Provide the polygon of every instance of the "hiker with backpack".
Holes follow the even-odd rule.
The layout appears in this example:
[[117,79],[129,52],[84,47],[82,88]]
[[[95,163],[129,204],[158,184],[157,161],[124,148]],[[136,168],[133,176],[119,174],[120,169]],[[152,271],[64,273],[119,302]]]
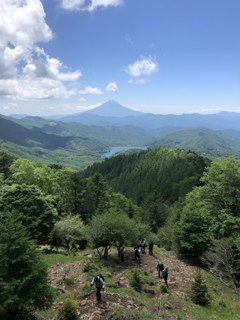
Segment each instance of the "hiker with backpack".
[[164,280],[167,287],[168,287],[168,280],[167,282],[168,278],[169,271],[168,273],[168,268],[164,269],[162,272],[162,276]]
[[135,257],[134,260],[138,261],[140,265],[140,251],[139,247],[135,247],[134,250]]
[[97,301],[100,301],[101,299],[101,290],[105,291],[104,290],[104,277],[102,275],[98,275],[96,276],[92,279],[90,286],[91,285],[92,287],[95,283],[95,286],[97,290],[96,295]]
[[159,279],[161,276],[161,274],[164,269],[164,265],[163,265],[162,261],[159,261],[157,265],[158,275]]

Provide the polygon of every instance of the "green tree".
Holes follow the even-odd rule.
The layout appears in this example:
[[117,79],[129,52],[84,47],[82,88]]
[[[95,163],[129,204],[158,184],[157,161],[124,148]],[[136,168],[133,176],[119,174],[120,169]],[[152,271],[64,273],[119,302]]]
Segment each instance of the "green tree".
[[4,212],[0,212],[0,254],[1,258],[0,279],[0,304],[1,308],[6,310],[10,317],[10,319],[15,319],[18,314],[27,311],[32,311],[36,309],[44,309],[50,307],[54,297],[53,289],[48,284],[47,280],[48,275],[47,270],[47,266],[42,262],[41,257],[34,247],[34,243],[29,239],[26,228],[21,223],[19,214],[15,212],[6,211]]
[[180,219],[180,215],[181,211],[180,208],[175,205],[176,206],[173,206],[169,207],[168,212],[169,210],[169,214],[163,226],[158,230],[157,235],[158,239],[158,243],[166,249],[169,250],[175,250],[176,248],[174,232],[174,226],[178,223]]
[[52,168],[53,174],[53,178],[56,186],[57,186],[55,190],[54,196],[56,200],[56,204],[58,213],[60,216],[66,214],[75,213],[74,200],[74,191],[72,185],[72,176],[73,172],[68,169],[64,168]]
[[83,238],[83,223],[80,217],[76,215],[69,215],[67,216],[60,219],[62,220],[57,221],[55,224],[51,234],[51,241],[57,248],[62,244],[66,245],[68,250],[68,252],[71,248],[76,247],[77,242],[82,240]]
[[97,173],[92,176],[92,177],[88,178],[88,189],[91,196],[90,200],[92,204],[92,213],[96,213],[96,212],[100,213],[109,208],[112,206],[111,200],[113,193],[112,189],[110,187],[102,175],[101,175]]
[[57,314],[57,320],[76,320],[78,319],[78,315],[77,304],[74,300],[70,299],[67,299],[63,301],[63,303],[59,308]]
[[175,228],[175,241],[177,245],[180,252],[186,254],[198,256],[203,252],[208,250],[211,246],[214,238],[214,231],[215,229],[214,220],[208,210],[204,208],[204,204],[199,197],[199,189],[195,188],[186,198],[186,204],[184,208],[179,222],[176,223]]
[[71,212],[80,216],[84,222],[88,222],[91,218],[95,210],[95,207],[92,195],[92,191],[91,184],[85,179],[82,176],[79,172],[72,172],[71,177],[71,187],[70,185],[72,197]]
[[12,164],[10,168],[11,174],[11,181],[14,183],[19,184],[34,185],[38,187],[41,191],[47,195],[58,195],[59,186],[57,182],[57,178],[56,177],[62,169],[57,170],[45,165],[38,163],[25,159],[16,159]]
[[130,286],[134,288],[134,290],[137,290],[135,291],[141,292],[143,287],[143,282],[139,273],[139,269],[137,269],[135,268],[131,270],[130,278],[129,280]]
[[194,188],[187,196],[180,220],[176,228],[176,240],[182,252],[198,255],[210,249],[214,239],[220,239],[234,235],[239,233],[240,229],[240,162],[233,157],[222,158],[217,161],[212,163],[206,170],[201,180],[202,186]]
[[158,228],[162,226],[164,223],[166,219],[167,215],[167,207],[164,203],[161,196],[156,190],[153,194],[148,194],[146,198],[144,199],[140,205],[141,209],[140,218],[143,223],[147,223],[151,228],[153,232],[157,232]]
[[46,242],[53,227],[57,216],[57,212],[54,206],[53,200],[45,195],[35,186],[18,185],[14,184],[15,185],[8,186],[4,185],[0,190],[0,210],[6,209],[9,211],[16,210],[21,217],[23,225],[27,228],[29,232],[31,237],[41,243]]
[[95,249],[96,247],[100,257],[108,258],[108,251],[114,244],[119,251],[121,246],[130,244],[134,244],[139,235],[139,227],[135,220],[129,218],[126,213],[119,211],[112,209],[104,213],[95,215],[86,227],[85,232],[87,238]]
[[234,157],[229,157],[227,158],[222,158],[217,161],[212,163],[210,167],[205,171],[201,180],[204,186],[200,188],[199,195],[204,204],[203,205],[211,214],[215,219],[215,237],[218,238],[231,236],[235,232],[240,232],[240,161],[235,159]]
[[191,294],[190,294],[192,301],[196,304],[198,304],[204,306],[209,304],[211,299],[208,289],[208,288],[204,279],[201,271],[198,271],[195,276],[194,280],[192,284],[191,290]]
[[10,167],[13,162],[15,158],[9,154],[8,154],[5,152],[0,152],[0,173],[4,174],[3,175],[3,179],[6,180],[10,175]]

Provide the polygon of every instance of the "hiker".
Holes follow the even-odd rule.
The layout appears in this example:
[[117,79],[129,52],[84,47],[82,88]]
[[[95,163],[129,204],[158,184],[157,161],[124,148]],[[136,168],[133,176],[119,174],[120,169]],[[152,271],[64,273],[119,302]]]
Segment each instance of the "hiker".
[[169,275],[168,268],[167,268],[163,270],[162,273],[163,278],[167,287],[168,287],[168,281],[167,283],[168,277],[168,273]]
[[149,241],[149,255],[153,255],[153,241]]
[[161,276],[161,274],[164,269],[164,266],[162,262],[160,260],[157,265],[158,275],[159,279]]
[[104,290],[104,277],[102,275],[99,275],[95,276],[92,280],[90,285],[93,286],[94,283],[97,290],[96,294],[97,300],[98,301],[102,300],[101,299],[101,290],[105,291]]
[[145,253],[145,251],[146,243],[144,239],[142,239],[141,238],[140,243],[141,252]]
[[125,251],[124,247],[121,247],[119,251],[120,258],[121,262],[124,262]]
[[139,247],[135,247],[134,250],[135,256],[134,260],[138,260],[139,264],[140,262],[140,251]]

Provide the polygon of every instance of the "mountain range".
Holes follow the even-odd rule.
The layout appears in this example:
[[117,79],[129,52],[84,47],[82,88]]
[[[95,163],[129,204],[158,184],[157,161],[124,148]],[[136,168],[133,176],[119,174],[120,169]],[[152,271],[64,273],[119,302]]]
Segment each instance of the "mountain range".
[[[80,123],[88,125],[103,126],[122,126],[129,125],[149,129],[156,129],[166,127],[184,128],[205,127],[214,130],[234,129],[240,131],[240,113],[228,112],[222,112],[215,114],[202,115],[197,113],[176,115],[172,114],[163,115],[159,114],[145,113],[133,110],[125,107],[115,101],[111,100],[96,108],[78,113],[64,116],[60,115],[46,116],[42,116],[42,118],[56,120],[67,123],[71,122],[76,123]],[[20,119],[28,117],[27,115],[18,115],[14,114],[10,116],[17,119]]]
[[171,115],[163,115],[139,112],[125,107],[114,101],[108,101],[99,107],[79,113],[65,116],[58,115],[49,117],[38,117],[27,115],[0,116],[0,150],[8,152],[16,156],[48,164],[53,162],[76,169],[81,169],[97,161],[103,160],[102,152],[106,152],[113,146],[120,146],[131,147],[138,146],[151,148],[158,147],[178,148],[190,150],[214,160],[219,157],[233,155],[240,159],[240,114],[229,112],[207,115],[193,114]]
[[[204,115],[195,113],[191,114],[174,115],[172,114],[165,115],[139,112],[125,107],[119,104],[118,102],[110,100],[100,106],[90,110],[79,113],[61,117],[58,115],[56,116],[59,121],[66,122],[75,122],[88,125],[107,126],[107,125],[114,126],[119,126],[130,125],[150,129],[162,127],[198,127],[204,127],[215,130],[231,129],[240,130],[240,113],[226,112],[222,112],[215,114]],[[51,117],[55,119],[57,118]]]

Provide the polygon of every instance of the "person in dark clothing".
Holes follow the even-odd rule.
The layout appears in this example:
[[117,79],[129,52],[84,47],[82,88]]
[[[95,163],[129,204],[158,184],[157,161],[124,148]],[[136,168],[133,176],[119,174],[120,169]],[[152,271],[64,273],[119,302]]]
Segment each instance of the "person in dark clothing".
[[135,255],[135,259],[134,260],[138,261],[140,265],[140,251],[139,247],[135,247],[134,250]]
[[124,247],[121,247],[119,251],[120,257],[121,262],[124,262],[125,254],[125,252]]
[[168,268],[167,268],[163,270],[162,273],[163,278],[167,287],[168,287],[168,277],[169,271],[168,273]]
[[149,241],[149,255],[153,255],[153,241]]
[[90,285],[93,286],[94,283],[97,290],[96,295],[97,301],[100,301],[101,299],[101,290],[105,291],[104,290],[104,279],[102,275],[99,275],[95,276],[92,280]]
[[158,275],[159,279],[161,276],[161,274],[164,269],[164,266],[162,262],[160,260],[157,265]]

